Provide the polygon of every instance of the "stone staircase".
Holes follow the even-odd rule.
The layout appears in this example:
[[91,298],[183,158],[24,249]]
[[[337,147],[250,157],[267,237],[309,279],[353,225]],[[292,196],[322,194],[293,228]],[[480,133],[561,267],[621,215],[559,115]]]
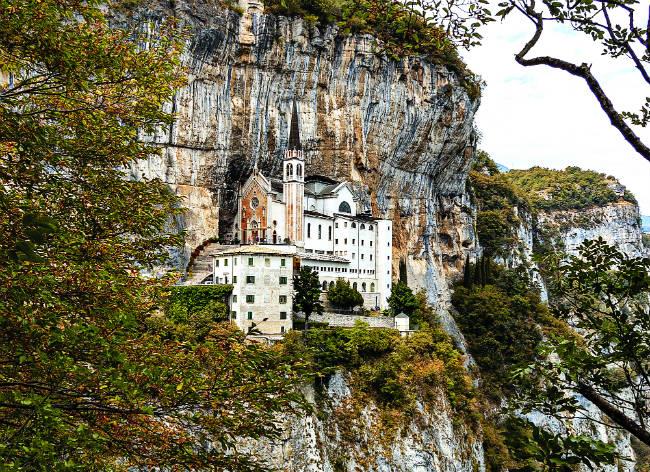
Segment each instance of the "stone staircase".
[[227,249],[233,248],[233,245],[225,245],[217,243],[208,243],[194,259],[191,266],[189,268],[185,279],[182,285],[198,285],[202,283],[204,279],[211,275],[213,270],[212,263],[212,256]]

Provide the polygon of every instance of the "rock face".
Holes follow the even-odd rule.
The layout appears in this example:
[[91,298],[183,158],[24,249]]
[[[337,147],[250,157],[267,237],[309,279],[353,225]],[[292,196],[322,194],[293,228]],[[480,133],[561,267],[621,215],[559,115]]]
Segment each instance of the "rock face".
[[249,445],[249,450],[271,461],[271,465],[286,471],[299,471],[322,472],[369,470],[380,472],[473,472],[485,469],[483,452],[480,439],[454,418],[449,406],[442,398],[438,404],[418,405],[418,410],[409,425],[389,431],[380,427],[380,410],[371,402],[361,406],[354,402],[352,393],[345,377],[339,373],[330,378],[324,395],[317,396],[311,387],[306,393],[309,399],[318,407],[319,415],[284,418],[282,439],[274,442],[260,441]]
[[154,23],[166,16],[176,16],[193,31],[183,60],[188,70],[188,84],[176,95],[172,107],[178,117],[171,129],[154,137],[164,148],[163,156],[133,165],[132,176],[158,177],[174,186],[190,211],[182,224],[188,233],[185,257],[203,241],[226,231],[236,210],[237,189],[256,164],[267,175],[278,176],[287,139],[292,100],[297,102],[301,135],[307,163],[305,173],[358,182],[365,192],[374,215],[392,218],[396,226],[393,254],[395,274],[400,260],[406,261],[411,285],[426,288],[433,302],[446,298],[447,274],[460,269],[465,252],[474,248],[472,211],[464,192],[476,140],[472,124],[479,100],[470,98],[457,75],[444,66],[415,58],[393,61],[378,53],[374,39],[367,36],[341,36],[335,26],[320,29],[300,20],[261,14],[261,6],[251,3],[243,15],[207,3],[193,4],[177,1],[173,10],[156,1],[140,12],[140,21]]
[[552,240],[572,255],[577,254],[577,249],[584,240],[602,238],[629,256],[643,256],[647,250],[643,247],[639,210],[636,204],[623,201],[600,207],[596,207],[578,211],[565,211],[541,212],[538,216],[538,225],[541,237]]

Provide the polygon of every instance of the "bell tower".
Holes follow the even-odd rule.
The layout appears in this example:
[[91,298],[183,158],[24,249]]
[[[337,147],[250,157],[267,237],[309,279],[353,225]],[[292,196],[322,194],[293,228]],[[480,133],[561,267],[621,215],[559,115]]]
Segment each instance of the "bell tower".
[[300,141],[299,130],[298,116],[295,99],[292,106],[292,116],[291,120],[288,147],[284,152],[283,167],[283,191],[285,207],[285,234],[292,244],[300,247],[304,247],[303,229],[304,213],[304,156]]

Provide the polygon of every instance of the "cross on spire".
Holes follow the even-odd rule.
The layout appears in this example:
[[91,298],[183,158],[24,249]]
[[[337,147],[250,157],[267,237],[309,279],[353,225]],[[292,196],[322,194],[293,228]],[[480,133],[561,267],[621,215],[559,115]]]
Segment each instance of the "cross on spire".
[[301,150],[301,147],[299,131],[298,117],[295,99],[294,98],[292,106],[292,116],[290,128],[289,141],[288,150]]

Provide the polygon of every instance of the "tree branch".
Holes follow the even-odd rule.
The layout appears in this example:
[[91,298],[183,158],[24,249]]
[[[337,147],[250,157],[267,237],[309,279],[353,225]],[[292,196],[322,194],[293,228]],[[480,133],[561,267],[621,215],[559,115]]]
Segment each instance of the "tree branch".
[[635,421],[609,402],[603,397],[591,386],[581,382],[577,382],[577,388],[578,392],[591,402],[617,424],[629,432],[646,445],[650,446],[650,432],[644,429]]
[[524,58],[540,39],[543,29],[543,21],[541,13],[534,11],[529,5],[525,12],[526,16],[533,20],[536,26],[535,32],[532,38],[527,42],[519,53],[515,55],[515,60],[521,65],[526,67],[542,65],[562,70],[570,74],[583,79],[609,119],[611,124],[616,128],[627,142],[644,158],[650,162],[650,148],[646,146],[615,109],[613,104],[600,85],[598,81],[591,72],[590,66],[585,63],[578,65],[551,56],[541,56],[529,59]]

